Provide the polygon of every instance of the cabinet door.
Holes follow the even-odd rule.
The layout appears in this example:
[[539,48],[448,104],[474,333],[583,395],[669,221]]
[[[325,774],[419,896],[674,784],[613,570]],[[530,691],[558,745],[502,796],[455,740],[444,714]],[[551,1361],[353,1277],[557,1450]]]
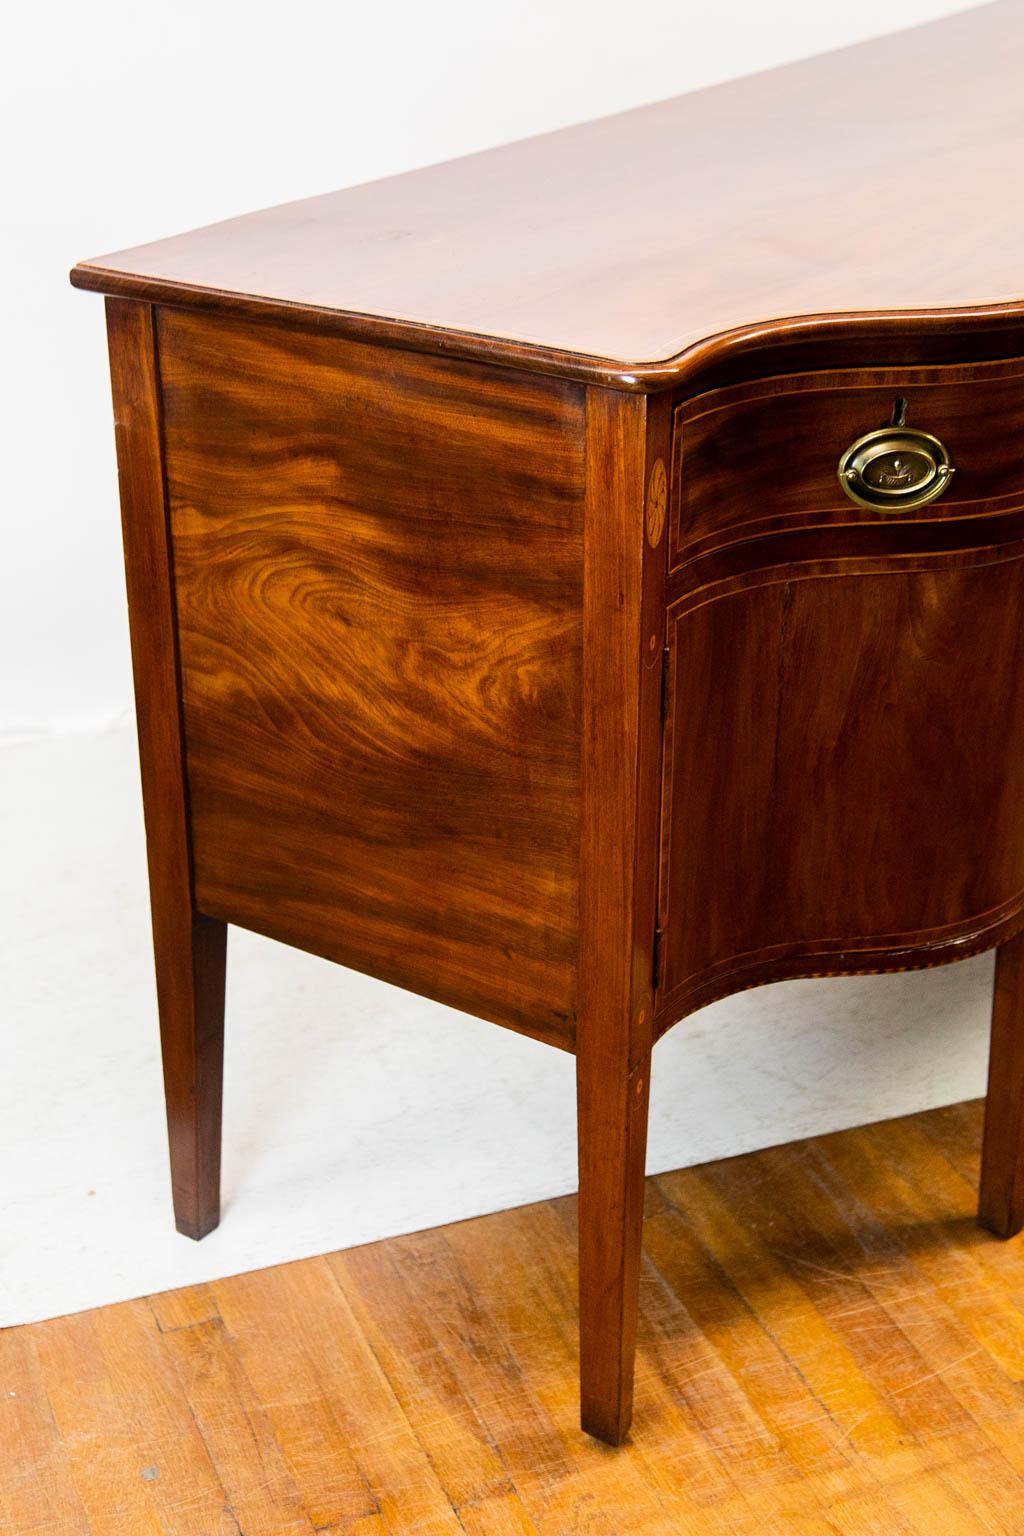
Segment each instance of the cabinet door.
[[713,998],[779,976],[906,968],[935,963],[993,945],[1020,925],[1024,894],[1024,524],[1018,514],[1000,523],[1006,539],[989,547],[815,558],[734,570],[678,596],[669,611],[669,676],[661,859],[662,1009],[665,1024]]

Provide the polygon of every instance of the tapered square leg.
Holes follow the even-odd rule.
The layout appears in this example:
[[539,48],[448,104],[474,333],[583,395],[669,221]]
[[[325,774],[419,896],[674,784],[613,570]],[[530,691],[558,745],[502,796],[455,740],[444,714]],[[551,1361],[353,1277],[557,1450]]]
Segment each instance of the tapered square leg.
[[154,945],[156,954],[161,1042],[175,1224],[179,1232],[198,1241],[219,1224],[226,938],[226,924],[186,911],[179,914],[158,914],[154,908]]
[[997,951],[987,1095],[985,1111],[979,1207],[980,1224],[1002,1237],[1012,1237],[1024,1227],[1024,933],[1004,943]]
[[650,1055],[630,1073],[613,1074],[581,1054],[577,1062],[579,1159],[579,1264],[581,1424],[588,1433],[609,1444],[619,1445],[627,1434],[631,1418],[642,1233]]
[[582,754],[582,799],[579,968],[576,1032],[579,1163],[579,1283],[582,1428],[602,1441],[618,1446],[630,1428],[639,1286],[649,1083],[658,979],[655,964],[660,807],[665,574],[663,496],[671,430],[670,397],[632,397],[592,388],[587,394]]
[[218,1224],[226,925],[195,912],[185,743],[183,737],[172,548],[167,507],[154,322],[151,307],[140,302],[107,300],[107,320],[140,761],[175,1219],[178,1230],[197,1240]]

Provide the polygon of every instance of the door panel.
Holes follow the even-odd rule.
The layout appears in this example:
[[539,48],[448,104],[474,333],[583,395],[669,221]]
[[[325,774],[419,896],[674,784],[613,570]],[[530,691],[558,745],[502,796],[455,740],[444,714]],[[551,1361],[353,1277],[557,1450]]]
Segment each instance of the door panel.
[[773,565],[722,578],[679,599],[669,612],[670,667],[662,838],[663,1011],[666,1023],[712,998],[779,975],[918,966],[990,945],[1019,922],[1024,888],[1024,542],[990,549]]

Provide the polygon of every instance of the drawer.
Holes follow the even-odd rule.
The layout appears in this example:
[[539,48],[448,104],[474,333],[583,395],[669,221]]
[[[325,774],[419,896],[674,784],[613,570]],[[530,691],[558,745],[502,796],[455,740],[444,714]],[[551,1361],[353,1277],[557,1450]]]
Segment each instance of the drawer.
[[[683,402],[675,410],[669,558],[672,569],[711,551],[770,533],[807,528],[984,517],[1024,506],[1024,357],[997,362],[939,367],[809,373],[766,379],[711,391]],[[900,410],[902,401],[907,427],[931,434],[945,446],[955,473],[939,498],[913,509],[878,510],[856,504],[842,489],[837,472],[842,453],[865,434],[891,423]]]

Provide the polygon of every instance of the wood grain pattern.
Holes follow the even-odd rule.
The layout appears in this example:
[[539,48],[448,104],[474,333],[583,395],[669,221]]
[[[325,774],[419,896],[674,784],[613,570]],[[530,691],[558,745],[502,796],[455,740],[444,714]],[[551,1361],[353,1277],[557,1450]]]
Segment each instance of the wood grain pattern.
[[0,1514],[4,1531],[23,1532],[41,1529],[59,1536],[90,1536],[89,1519],[72,1475],[69,1451],[55,1418],[40,1375],[39,1357],[28,1329],[0,1329]]
[[79,265],[72,276],[78,285],[182,304],[305,319],[384,344],[447,350],[634,388],[663,388],[735,353],[755,353],[773,342],[831,344],[847,334],[859,358],[900,332],[912,312],[921,328],[977,330],[1023,312],[1024,206],[1011,192],[1024,151],[1024,118],[1018,108],[1024,12],[1007,0],[855,47],[428,169],[254,214]]
[[109,299],[107,318],[140,759],[146,831],[151,909],[175,1219],[179,1231],[197,1240],[218,1225],[220,1206],[220,1156],[226,932],[225,924],[197,911],[193,898],[188,793],[180,699],[178,624],[168,530],[153,316],[147,305]]
[[122,1536],[152,1530],[176,1536],[318,1531],[337,1536],[704,1536],[712,1530],[734,1536],[1011,1536],[1019,1530],[1024,1490],[1024,1264],[1019,1243],[1001,1244],[972,1224],[983,1106],[965,1104],[648,1179],[646,1241],[640,1300],[637,1433],[615,1456],[577,1430],[574,1279],[576,1201],[545,1203],[180,1292],[0,1333],[0,1519],[6,1536]]
[[340,344],[335,340],[166,312],[159,333],[197,900],[202,910],[570,1047],[575,1007],[583,474],[583,398],[577,387]]
[[1024,701],[1021,691],[1024,662],[1024,543],[914,557],[771,564],[697,590],[670,609],[671,709],[666,738],[666,807],[662,835],[662,914],[665,967],[659,1026],[718,995],[780,975],[895,968],[934,963],[997,944],[1020,924],[1024,902]]
[[[1024,426],[1024,361],[1018,358],[1000,362],[930,368],[860,369],[773,377],[699,394],[679,404],[675,417],[670,563],[673,567],[743,541],[793,529],[894,525],[904,527],[992,516],[1024,505],[1024,461],[1019,447]],[[899,515],[856,506],[842,491],[836,473],[840,455],[858,437],[890,422],[896,397],[905,400],[908,424],[938,437],[950,451],[956,472],[951,488],[929,506]]]

